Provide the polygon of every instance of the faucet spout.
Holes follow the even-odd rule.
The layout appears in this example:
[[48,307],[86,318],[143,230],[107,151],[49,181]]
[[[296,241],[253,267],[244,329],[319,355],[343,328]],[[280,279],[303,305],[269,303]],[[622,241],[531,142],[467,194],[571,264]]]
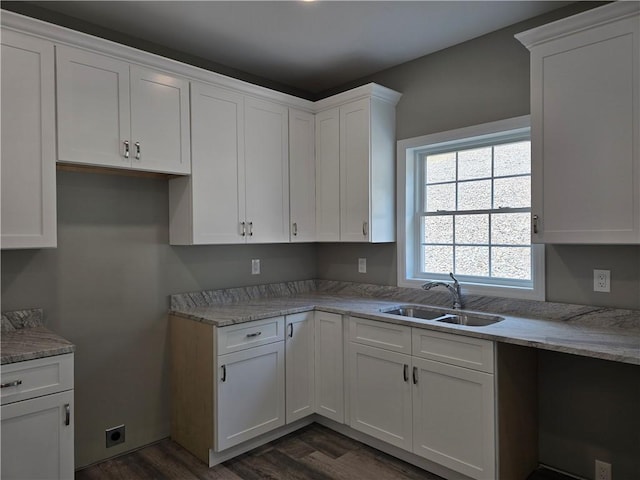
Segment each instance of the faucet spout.
[[460,285],[458,281],[451,271],[449,274],[453,281],[453,284],[441,282],[428,282],[422,285],[422,289],[429,290],[435,287],[441,286],[447,289],[451,295],[453,309],[459,309],[463,308],[463,304],[461,292]]

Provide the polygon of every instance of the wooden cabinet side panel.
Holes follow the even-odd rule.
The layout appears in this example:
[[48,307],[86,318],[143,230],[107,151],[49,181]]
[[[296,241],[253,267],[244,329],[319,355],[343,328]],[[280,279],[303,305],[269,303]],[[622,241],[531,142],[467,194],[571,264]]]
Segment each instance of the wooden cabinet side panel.
[[170,365],[171,393],[171,438],[194,454],[203,461],[209,463],[209,449],[214,447],[214,378],[213,374],[214,356],[214,326],[174,316],[170,316],[171,341],[170,345],[171,357]]

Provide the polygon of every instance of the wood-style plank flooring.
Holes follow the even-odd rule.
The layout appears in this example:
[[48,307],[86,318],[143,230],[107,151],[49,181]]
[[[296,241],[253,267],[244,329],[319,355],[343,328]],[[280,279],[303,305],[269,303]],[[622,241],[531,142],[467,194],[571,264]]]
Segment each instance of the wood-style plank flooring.
[[168,439],[128,454],[97,464],[76,472],[75,480],[149,480],[261,480],[265,479],[286,480],[443,480],[439,477],[344,436],[318,424],[313,424],[217,466],[210,468],[177,444]]

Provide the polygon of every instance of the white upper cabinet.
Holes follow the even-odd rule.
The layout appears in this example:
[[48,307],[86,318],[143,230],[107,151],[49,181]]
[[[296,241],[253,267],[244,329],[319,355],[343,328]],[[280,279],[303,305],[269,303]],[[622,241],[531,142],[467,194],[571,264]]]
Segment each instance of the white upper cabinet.
[[56,228],[55,118],[54,77],[54,45],[50,42],[4,29],[2,33],[1,64],[1,191],[1,244],[3,249],[55,247],[57,243]]
[[[395,106],[400,97],[398,93],[378,85],[370,84],[318,102],[321,112],[317,115],[316,140],[317,240],[322,241],[367,242],[391,242],[395,240]],[[332,107],[324,110],[324,105]]]
[[588,243],[627,244],[640,243],[640,69],[640,7],[637,2],[616,2],[611,4],[519,34],[517,38],[531,50],[532,178],[533,241],[540,243]]
[[179,174],[190,174],[189,103],[189,82],[178,77],[143,68],[109,57],[70,47],[56,46],[58,127],[58,162]]
[[292,242],[313,242],[316,238],[316,214],[315,210],[316,204],[315,167],[315,127],[314,114],[296,109],[289,109],[289,165],[290,217],[291,222],[290,229]]

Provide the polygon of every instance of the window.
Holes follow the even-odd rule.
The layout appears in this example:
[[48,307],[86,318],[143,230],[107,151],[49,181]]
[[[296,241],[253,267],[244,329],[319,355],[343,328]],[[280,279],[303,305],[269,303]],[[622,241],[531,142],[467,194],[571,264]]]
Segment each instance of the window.
[[518,118],[405,140],[398,142],[399,178],[406,180],[399,194],[399,284],[403,286],[418,286],[429,280],[448,280],[449,271],[455,273],[467,292],[544,300],[544,271],[543,246],[530,245],[531,208],[531,154],[529,117]]

